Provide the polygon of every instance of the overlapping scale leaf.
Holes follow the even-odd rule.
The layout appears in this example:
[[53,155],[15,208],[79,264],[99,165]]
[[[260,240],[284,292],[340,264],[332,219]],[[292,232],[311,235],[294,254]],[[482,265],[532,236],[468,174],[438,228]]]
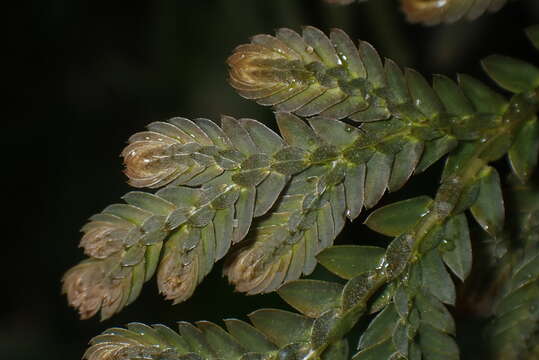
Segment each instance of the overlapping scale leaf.
[[[342,122],[321,117],[315,117],[309,120],[309,125],[293,115],[278,113],[278,121],[284,138],[291,147],[304,147],[294,153],[306,152],[311,165],[299,174],[295,175],[270,213],[256,222],[256,227],[251,230],[248,242],[232,256],[226,267],[225,272],[236,289],[250,294],[273,291],[286,282],[297,279],[301,274],[310,274],[316,264],[315,254],[332,245],[335,238],[344,226],[346,217],[355,218],[364,205],[363,196],[357,196],[371,190],[364,182],[369,166],[364,164],[368,159],[357,152],[370,152],[363,149],[364,135],[356,129]],[[373,185],[378,176],[371,173]],[[382,194],[387,186],[387,182],[382,189]]]
[[294,112],[301,116],[310,116],[320,114],[333,118],[343,118],[359,112],[367,111],[371,120],[388,118],[389,114],[384,100],[376,94],[376,89],[383,86],[383,72],[379,57],[369,44],[361,42],[359,50],[343,31],[335,29],[331,32],[329,38],[318,29],[308,26],[303,29],[302,36],[287,28],[277,30],[276,36],[258,35],[252,38],[251,43],[237,47],[228,60],[230,68],[230,84],[244,97],[257,100],[261,105],[271,105],[280,111]]
[[525,183],[533,173],[537,166],[539,155],[539,122],[536,117],[525,123],[517,134],[513,143],[508,153],[508,157],[512,170],[523,183]]
[[[236,185],[216,185],[198,189],[183,187],[168,187],[161,190],[154,195],[140,192],[130,192],[124,198],[128,204],[112,204],[100,214],[96,215],[84,229],[90,229],[83,238],[91,237],[93,246],[100,241],[105,248],[111,240],[119,242],[120,248],[114,253],[102,259],[95,258],[85,261],[68,271],[64,277],[64,290],[67,294],[69,303],[80,310],[81,317],[86,318],[91,316],[101,309],[101,318],[108,318],[136,299],[141,290],[143,283],[151,278],[159,263],[158,282],[160,291],[169,299],[179,302],[189,297],[196,286],[210,270],[214,262],[223,257],[230,247],[233,231],[234,205],[238,202],[240,190]],[[103,221],[111,219],[129,224],[129,232],[107,232],[112,223]],[[163,241],[168,238],[163,250]]]
[[[208,119],[197,119],[193,121],[183,118],[173,118],[166,122],[154,122],[148,126],[148,131],[135,134],[129,140],[130,144],[122,151],[130,184],[136,187],[147,187],[156,188],[170,183],[176,185],[200,186],[214,179],[225,172],[231,172],[235,183],[245,186],[256,186],[268,177],[271,156],[282,148],[282,141],[279,136],[259,122],[249,119],[235,119],[224,115],[221,121],[221,128]],[[269,182],[276,188],[282,188],[286,182],[284,174],[273,174]],[[275,198],[260,199],[260,213],[270,207]]]
[[539,87],[539,68],[527,62],[515,58],[497,55],[491,55],[482,61],[482,66],[490,77],[499,85],[507,90],[516,93],[520,93],[533,90]]
[[496,169],[487,166],[479,175],[480,188],[477,199],[471,207],[471,212],[477,221],[490,235],[495,236],[500,233],[503,228],[505,216],[504,203],[500,182],[500,178]]
[[417,264],[409,266],[407,275],[396,281],[397,287],[392,296],[392,300],[371,322],[361,337],[358,346],[358,351],[352,359],[392,359],[396,358],[419,359],[459,359],[459,353],[454,339],[455,329],[454,319],[441,301],[450,302],[455,299],[447,296],[447,289],[451,289],[452,282],[443,266],[438,250],[433,250]]
[[278,111],[293,112],[302,117],[320,115],[335,119],[347,118],[360,122],[368,122],[388,119],[392,116],[417,123],[431,120],[426,129],[424,123],[417,131],[421,140],[431,140],[444,135],[444,125],[436,118],[445,110],[436,94],[421,75],[413,70],[407,69],[405,75],[393,61],[386,59],[384,64],[374,48],[369,44],[362,41],[356,46],[345,33],[337,29],[331,31],[328,37],[319,30],[312,27],[305,27],[302,36],[288,29],[278,29],[276,36],[262,35],[255,36],[250,44],[239,46],[229,59],[231,84],[242,96],[252,99],[263,105],[273,105]]
[[448,0],[443,2],[418,0],[402,0],[402,8],[409,22],[419,22],[428,25],[435,25],[441,23],[452,23],[464,18],[468,20],[474,20],[480,16],[487,12],[496,12],[504,6],[507,0]]
[[228,332],[219,326],[207,321],[196,322],[196,326],[185,322],[180,322],[178,333],[163,325],[148,326],[140,323],[129,323],[126,328],[112,328],[97,336],[91,340],[90,346],[84,355],[85,360],[118,360],[129,359],[168,360],[193,359],[203,360],[224,359],[232,360],[238,359],[247,354],[271,355],[277,352],[277,346],[273,343],[261,332],[250,325],[240,320],[231,319],[225,321]]
[[[291,114],[279,112],[277,116],[280,129],[287,144],[275,157],[283,161],[278,170],[285,172],[284,161],[290,161],[288,166],[299,173],[295,175],[270,214],[258,221],[247,245],[236,253],[225,270],[238,290],[253,293],[272,291],[285,282],[311,272],[315,263],[313,256],[331,244],[344,225],[345,217],[354,220],[363,207],[372,208],[380,199],[387,189],[399,189],[414,172],[422,171],[455,147],[457,143],[455,136],[443,134],[451,126],[441,120],[445,109],[451,109],[455,101],[468,103],[471,113],[479,111],[474,105],[477,100],[469,101],[458,86],[449,79],[438,80],[437,91],[433,90],[419,74],[410,70],[404,76],[396,66],[389,65],[392,75],[391,82],[395,84],[409,84],[391,96],[410,105],[399,108],[399,115],[385,121],[364,123],[360,131],[346,123],[319,116],[308,119],[309,125]],[[406,122],[413,117],[424,119],[417,123]],[[475,84],[467,85],[467,93],[473,92]],[[505,102],[494,109],[499,112],[505,108]],[[450,99],[442,103],[438,94]],[[454,115],[469,117],[467,112]],[[436,125],[432,127],[424,120],[430,121]]]
[[[137,158],[140,163],[151,162],[165,154],[171,154],[166,162],[169,166],[177,159],[188,159],[189,169],[179,166],[184,170],[170,172],[164,180],[199,187],[184,187],[170,184],[153,195],[141,192],[128,193],[124,198],[128,204],[113,204],[96,216],[83,228],[84,234],[81,245],[92,259],[72,268],[64,278],[64,288],[70,304],[79,309],[83,319],[91,316],[101,309],[101,317],[106,319],[137,298],[143,283],[152,276],[159,262],[158,283],[161,292],[176,303],[184,300],[192,294],[196,286],[210,270],[214,262],[226,255],[231,244],[243,239],[250,227],[253,217],[264,215],[274,203],[291,175],[305,168],[307,162],[300,153],[284,149],[281,138],[265,126],[253,120],[224,117],[220,128],[209,120],[199,119],[194,122],[181,118],[176,118],[167,123],[154,123],[149,126],[150,132],[136,134],[124,153]],[[206,171],[212,167],[220,171]],[[164,239],[168,240],[162,249]],[[154,174],[162,174],[161,170]]]

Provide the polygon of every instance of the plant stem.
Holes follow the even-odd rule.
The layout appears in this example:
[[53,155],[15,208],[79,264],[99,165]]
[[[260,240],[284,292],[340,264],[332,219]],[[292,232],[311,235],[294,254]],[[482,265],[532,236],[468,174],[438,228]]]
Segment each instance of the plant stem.
[[[511,140],[506,144],[503,153],[499,156],[492,156],[489,151],[505,137],[511,139],[525,121],[535,116],[539,110],[539,100],[533,92],[528,94],[521,94],[513,96],[505,113],[500,126],[491,130],[487,139],[483,138],[470,142],[475,148],[472,155],[467,158],[451,176],[443,180],[436,194],[432,210],[410,231],[414,239],[413,250],[408,265],[420,259],[419,248],[426,236],[434,227],[442,224],[451,217],[460,197],[463,193],[467,185],[474,181],[479,173],[492,161],[496,160],[506,152],[510,146]],[[372,274],[369,285],[369,290],[364,297],[364,301],[359,302],[342,314],[333,325],[333,329],[351,329],[359,320],[366,309],[369,299],[384,285],[394,279],[387,275],[386,271],[382,269]],[[308,357],[321,355],[326,348],[334,341],[335,337],[328,337],[328,341],[309,352]]]

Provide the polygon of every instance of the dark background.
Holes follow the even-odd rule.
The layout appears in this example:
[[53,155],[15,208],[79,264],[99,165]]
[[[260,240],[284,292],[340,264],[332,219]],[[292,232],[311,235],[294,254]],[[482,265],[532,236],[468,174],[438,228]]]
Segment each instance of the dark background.
[[[196,1],[158,0],[145,2],[58,0],[28,2],[24,8],[3,13],[7,37],[3,45],[9,65],[4,67],[5,113],[2,124],[1,149],[3,214],[0,263],[0,297],[4,302],[0,309],[0,359],[80,359],[89,338],[110,327],[122,325],[130,321],[159,322],[172,326],[176,320],[214,320],[231,317],[245,318],[246,314],[260,307],[285,305],[274,295],[248,297],[235,293],[220,275],[220,263],[188,302],[173,307],[158,295],[154,281],[148,283],[138,301],[113,318],[102,323],[95,319],[81,321],[59,293],[62,273],[83,258],[81,250],[77,248],[80,228],[89,216],[100,211],[128,191],[119,156],[127,138],[150,122],[176,116],[218,118],[220,114],[255,118],[272,125],[272,112],[240,97],[228,86],[225,60],[235,46],[257,33],[272,33],[277,27],[288,27],[298,30],[304,25],[313,25],[325,30],[339,26],[352,37],[369,41],[385,56],[395,59],[400,65],[413,67],[425,74],[467,72],[484,80],[478,60],[493,52],[538,60],[522,33],[523,27],[539,22],[539,1],[523,0],[509,4],[498,14],[485,16],[475,22],[433,27],[406,24],[395,0],[372,0],[366,4],[338,7],[324,5],[318,0],[244,0]],[[432,176],[438,177],[439,166],[412,180],[407,190],[386,196],[385,202],[410,194],[434,191]],[[354,242],[374,236],[359,225],[360,219],[340,236],[337,242]]]

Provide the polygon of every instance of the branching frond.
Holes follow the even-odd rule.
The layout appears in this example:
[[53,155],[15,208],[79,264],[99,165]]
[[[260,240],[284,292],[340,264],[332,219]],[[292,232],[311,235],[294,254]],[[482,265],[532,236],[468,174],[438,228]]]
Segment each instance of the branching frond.
[[[346,218],[355,219],[363,207],[370,208],[376,205],[386,190],[399,190],[413,173],[421,172],[456,147],[459,141],[485,140],[497,134],[496,128],[503,124],[508,105],[507,100],[477,80],[465,75],[459,76],[459,85],[444,76],[435,77],[432,89],[421,75],[410,69],[404,76],[396,64],[387,59],[385,71],[373,49],[370,53],[377,60],[348,56],[350,64],[360,64],[364,74],[369,74],[369,67],[362,64],[380,64],[377,80],[384,86],[378,93],[384,94],[388,119],[362,123],[359,130],[326,117],[337,113],[322,111],[327,116],[315,116],[308,120],[310,127],[290,114],[278,112],[279,125],[286,143],[305,148],[305,139],[317,139],[319,148],[311,152],[311,167],[294,176],[272,211],[258,221],[244,247],[234,254],[225,271],[238,290],[251,294],[273,291],[286,282],[311,272],[315,264],[313,256],[330,245],[344,226]],[[233,86],[238,84],[236,74],[243,74],[246,85],[248,73],[251,84],[268,85],[256,82],[258,75],[278,81],[269,86],[280,94],[289,93],[294,86],[285,76],[294,76],[299,68],[289,72],[267,68],[251,68],[249,64],[265,66],[272,62],[261,61],[257,56],[282,57],[273,64],[283,64],[288,53],[296,54],[289,48],[285,48],[282,34],[314,46],[309,55],[318,58],[305,66],[298,60],[289,60],[304,70],[322,59],[317,54],[338,53],[340,44],[352,42],[341,32],[335,29],[331,35],[334,44],[317,29],[305,28],[303,39],[288,29],[280,29],[276,38],[266,35],[254,36],[252,44],[239,47],[231,59],[231,81]],[[313,77],[300,92],[284,102],[298,98],[312,86],[319,87]],[[349,65],[341,65],[341,74],[350,73]],[[351,53],[359,54],[356,48],[351,45],[346,48]],[[304,115],[302,104],[296,103],[302,105],[295,112]],[[498,155],[493,151],[489,156],[502,156],[506,148]],[[307,40],[313,38],[316,33],[318,43]],[[318,101],[317,97],[305,106]],[[360,47],[372,49],[363,43]],[[256,96],[260,97],[263,92],[257,91]],[[369,81],[367,75],[362,81]]]
[[[153,359],[306,359],[343,360],[348,358],[347,334],[364,314],[377,314],[362,333],[353,360],[419,359],[458,360],[454,320],[447,306],[455,305],[456,293],[452,275],[464,282],[472,269],[472,249],[467,212],[491,238],[500,239],[506,231],[505,219],[518,210],[518,240],[508,246],[500,274],[510,279],[497,300],[489,333],[495,359],[532,358],[538,353],[539,322],[539,213],[537,191],[523,185],[536,169],[539,155],[539,69],[530,63],[502,56],[491,56],[483,61],[483,68],[496,83],[513,94],[509,100],[474,78],[460,74],[458,84],[444,76],[434,76],[432,87],[417,71],[400,69],[392,60],[382,61],[370,45],[362,41],[357,48],[341,30],[333,30],[328,38],[316,28],[306,27],[302,36],[288,29],[279,29],[276,36],[257,35],[250,44],[239,46],[229,59],[231,83],[243,96],[274,107],[282,138],[255,120],[224,117],[220,128],[209,120],[177,118],[150,124],[147,132],[135,134],[122,154],[132,186],[160,188],[155,194],[132,192],[123,197],[126,203],[109,206],[84,226],[81,244],[89,258],[65,273],[63,286],[69,301],[85,319],[101,311],[102,319],[111,316],[136,299],[143,285],[157,271],[158,290],[175,303],[188,299],[216,261],[226,255],[232,245],[237,244],[226,262],[224,271],[237,290],[251,294],[275,291],[301,314],[265,308],[250,315],[253,326],[238,320],[225,320],[227,331],[209,322],[180,323],[179,334],[161,325],[128,324],[127,329],[114,328],[93,339],[85,356],[86,360]],[[448,154],[436,196],[421,196],[387,205],[372,212],[364,222],[372,230],[393,238],[387,247],[350,245],[331,246],[348,219],[353,221],[364,208],[374,208],[385,192],[400,189],[412,175],[424,170]],[[501,5],[504,1],[448,2],[436,21],[451,21],[466,13],[470,17]],[[516,210],[507,207],[498,170],[490,164],[506,155],[520,185],[514,194]],[[296,279],[312,272],[317,262],[347,282]],[[527,31],[532,42],[538,44],[539,30],[533,27]]]
[[126,160],[127,172],[134,185],[155,187],[171,182],[170,186],[160,190],[154,195],[142,192],[130,192],[123,198],[127,203],[108,206],[101,214],[95,215],[85,227],[81,245],[92,259],[84,262],[70,270],[64,278],[64,289],[71,305],[79,309],[83,318],[91,316],[101,308],[101,318],[107,318],[137,298],[144,282],[151,278],[159,262],[158,283],[160,291],[169,299],[179,302],[191,296],[196,286],[210,270],[213,264],[227,253],[231,243],[236,243],[245,237],[253,217],[263,215],[273,205],[291,174],[302,170],[307,165],[300,155],[282,159],[283,143],[280,137],[259,122],[247,119],[238,120],[225,116],[222,121],[222,129],[209,120],[201,119],[192,122],[186,119],[175,118],[170,121],[150,124],[149,131],[134,135],[123,154]]

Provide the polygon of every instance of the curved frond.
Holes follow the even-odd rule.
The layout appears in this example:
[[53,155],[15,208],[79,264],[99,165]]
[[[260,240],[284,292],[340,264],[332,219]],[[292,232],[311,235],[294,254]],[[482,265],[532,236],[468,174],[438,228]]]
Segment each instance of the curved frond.
[[138,185],[158,186],[173,182],[153,195],[142,192],[130,192],[123,198],[128,204],[116,204],[108,207],[101,213],[92,217],[83,228],[84,234],[81,245],[90,259],[74,267],[64,277],[64,288],[70,304],[79,309],[82,318],[90,317],[101,309],[101,318],[108,318],[136,299],[144,282],[150,280],[159,264],[158,279],[159,289],[167,298],[177,303],[190,297],[196,286],[210,270],[214,263],[226,254],[231,245],[243,239],[249,229],[253,217],[265,214],[276,200],[291,175],[307,166],[300,154],[293,154],[288,158],[282,158],[283,143],[280,137],[262,124],[253,120],[223,117],[222,129],[209,120],[199,119],[194,122],[176,117],[169,122],[154,123],[149,126],[149,131],[134,135],[124,153],[128,168],[127,172]]
[[342,30],[333,29],[328,37],[321,31],[313,27],[305,27],[302,36],[287,28],[277,30],[276,36],[258,35],[252,38],[251,43],[238,46],[228,60],[230,68],[230,83],[242,97],[256,100],[258,104],[273,106],[277,111],[292,112],[299,116],[306,117],[318,115],[335,119],[348,118],[356,122],[365,123],[393,118],[427,128],[429,140],[440,137],[454,127],[460,127],[465,115],[479,117],[484,123],[486,115],[499,115],[499,109],[482,107],[480,103],[474,102],[467,98],[476,95],[466,93],[467,84],[476,80],[466,78],[462,80],[461,89],[445,77],[437,77],[438,89],[433,90],[422,76],[414,70],[406,69],[404,73],[392,60],[387,59],[383,62],[374,48],[366,42],[360,41],[357,47]]
[[414,23],[419,22],[429,25],[435,25],[441,23],[452,23],[464,18],[468,20],[474,20],[487,12],[495,12],[501,9],[507,2],[507,0],[424,0],[402,0],[402,8],[407,18],[407,20]]

